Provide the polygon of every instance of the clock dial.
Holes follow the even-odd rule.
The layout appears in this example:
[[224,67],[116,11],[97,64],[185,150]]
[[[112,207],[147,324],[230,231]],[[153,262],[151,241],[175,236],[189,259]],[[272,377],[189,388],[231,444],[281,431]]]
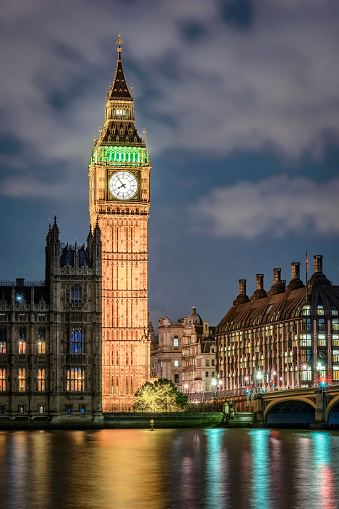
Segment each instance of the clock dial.
[[126,171],[119,171],[112,175],[109,181],[109,189],[112,195],[116,198],[122,200],[126,200],[132,198],[136,194],[138,186],[137,180],[135,176],[131,173]]

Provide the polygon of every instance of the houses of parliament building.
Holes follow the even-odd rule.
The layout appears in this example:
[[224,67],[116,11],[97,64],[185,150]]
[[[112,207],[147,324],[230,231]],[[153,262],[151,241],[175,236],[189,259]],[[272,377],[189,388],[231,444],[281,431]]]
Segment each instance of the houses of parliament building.
[[128,411],[132,409],[135,391],[150,377],[150,345],[148,328],[148,225],[150,194],[150,166],[145,137],[139,135],[135,126],[133,94],[128,89],[124,76],[121,54],[122,41],[119,33],[117,66],[113,83],[107,93],[104,124],[94,145],[89,166],[89,209],[91,226],[85,245],[61,245],[56,217],[49,229],[46,240],[45,281],[26,283],[22,277],[10,282],[0,281],[0,418],[43,420],[58,422],[81,419],[85,421],[101,421],[103,411]]

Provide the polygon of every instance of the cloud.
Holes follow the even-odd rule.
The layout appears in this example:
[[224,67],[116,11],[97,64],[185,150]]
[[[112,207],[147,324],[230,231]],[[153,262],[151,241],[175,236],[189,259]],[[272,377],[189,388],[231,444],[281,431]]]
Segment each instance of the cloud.
[[[212,157],[221,157],[235,150],[261,150],[270,147],[292,157],[298,157],[306,151],[318,157],[328,140],[337,140],[339,133],[339,69],[337,65],[336,36],[338,32],[338,2],[331,0],[269,0],[237,2],[233,0],[184,0],[179,2],[150,0],[135,2],[77,0],[56,2],[8,0],[2,3],[4,15],[0,23],[0,54],[2,73],[0,85],[0,133],[16,139],[21,148],[8,162],[15,169],[25,163],[27,169],[38,161],[80,166],[85,168],[90,156],[93,135],[103,121],[105,90],[115,71],[115,40],[120,29],[124,38],[123,55],[127,81],[134,84],[136,118],[139,129],[146,125],[151,155],[169,150],[184,149]],[[65,189],[73,182],[65,179]]]
[[313,233],[327,235],[337,235],[339,231],[338,197],[339,193],[339,179],[334,179],[323,184],[318,184],[306,178],[291,178],[283,175],[256,182],[240,182],[232,186],[213,189],[205,196],[199,199],[197,203],[189,208],[189,211],[194,232],[218,238],[236,237],[250,240],[265,234],[275,237],[282,237],[291,233]]

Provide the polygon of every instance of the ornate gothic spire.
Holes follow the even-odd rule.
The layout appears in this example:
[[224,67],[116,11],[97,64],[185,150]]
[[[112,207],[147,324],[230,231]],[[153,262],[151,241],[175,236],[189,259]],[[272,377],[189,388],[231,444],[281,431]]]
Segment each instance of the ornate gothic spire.
[[122,63],[121,53],[123,41],[122,42],[120,31],[119,34],[119,38],[117,42],[118,48],[117,47],[118,55],[117,64],[114,81],[112,86],[109,92],[109,99],[112,100],[117,99],[117,100],[121,99],[126,100],[132,100],[132,97],[127,85],[124,75]]

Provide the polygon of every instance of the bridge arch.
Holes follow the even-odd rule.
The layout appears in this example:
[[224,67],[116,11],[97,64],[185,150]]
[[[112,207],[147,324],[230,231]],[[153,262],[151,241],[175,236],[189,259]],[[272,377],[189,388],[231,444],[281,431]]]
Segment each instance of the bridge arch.
[[[334,407],[338,407],[339,405],[339,394],[334,398],[333,398],[327,406],[325,410],[325,423],[328,424],[336,424],[339,422],[332,423],[330,422],[331,414],[331,413],[334,409]],[[338,418],[339,416],[339,408],[337,409],[335,413],[338,413]]]
[[264,424],[308,424],[315,421],[316,411],[316,403],[306,397],[298,396],[290,396],[288,397],[284,397],[272,400],[265,409],[264,414]]

